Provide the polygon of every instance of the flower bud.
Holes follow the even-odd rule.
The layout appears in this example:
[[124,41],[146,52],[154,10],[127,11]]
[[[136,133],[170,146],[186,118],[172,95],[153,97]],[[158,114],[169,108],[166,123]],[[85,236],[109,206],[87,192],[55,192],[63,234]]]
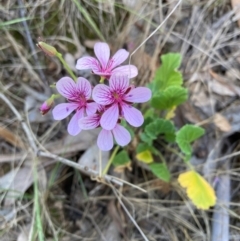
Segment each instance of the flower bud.
[[54,95],[53,95],[48,99],[41,105],[40,109],[39,109],[42,115],[44,115],[49,112],[49,110],[53,107],[54,103]]
[[46,54],[51,57],[53,56],[57,56],[58,52],[57,52],[56,48],[50,45],[45,43],[46,42],[39,41],[41,42],[38,42],[37,46]]

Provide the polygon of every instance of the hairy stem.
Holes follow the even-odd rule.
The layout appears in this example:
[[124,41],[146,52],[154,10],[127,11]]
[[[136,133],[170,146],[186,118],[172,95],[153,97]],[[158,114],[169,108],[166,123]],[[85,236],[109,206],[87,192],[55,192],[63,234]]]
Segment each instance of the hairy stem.
[[102,174],[103,176],[106,175],[111,165],[113,160],[116,155],[117,151],[119,150],[119,146],[116,146],[112,154],[111,155],[111,156]]
[[73,79],[76,83],[77,78],[73,72],[70,68],[69,66],[63,58],[61,53],[58,52],[56,55],[63,65],[66,70]]

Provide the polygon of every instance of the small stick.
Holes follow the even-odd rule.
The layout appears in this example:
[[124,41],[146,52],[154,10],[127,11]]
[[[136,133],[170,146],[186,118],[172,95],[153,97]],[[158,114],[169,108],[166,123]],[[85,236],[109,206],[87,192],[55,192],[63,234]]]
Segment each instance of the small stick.
[[138,230],[142,236],[145,241],[149,241],[149,240],[139,226],[128,210],[122,201],[120,195],[118,195],[118,194],[114,187],[112,187],[112,189],[118,200],[120,204],[130,219]]
[[0,97],[9,107],[13,112],[17,118],[19,122],[20,122],[25,133],[28,139],[29,143],[29,144],[36,154],[37,151],[37,147],[36,144],[32,135],[32,133],[22,117],[18,111],[9,100],[4,94],[0,93]]
[[[72,167],[77,169],[86,174],[90,176],[94,179],[98,180],[99,175],[98,171],[96,171],[79,163],[76,163],[72,161],[61,157],[54,154],[41,151],[38,151],[37,155],[43,157],[50,158],[58,161],[64,164]],[[103,177],[99,179],[100,182],[102,178],[106,180],[109,184],[109,182],[112,183],[112,182],[122,187],[123,183],[121,180],[118,180],[108,175],[104,175]]]

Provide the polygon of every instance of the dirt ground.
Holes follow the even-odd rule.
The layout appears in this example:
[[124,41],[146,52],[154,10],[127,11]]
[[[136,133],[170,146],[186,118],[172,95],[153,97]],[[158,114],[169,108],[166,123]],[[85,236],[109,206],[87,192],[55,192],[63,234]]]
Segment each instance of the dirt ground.
[[[240,0],[234,0],[158,0],[80,0],[2,0],[0,4],[0,153],[0,241],[48,240],[71,241],[76,240],[133,241],[142,240],[161,241],[165,240],[222,241],[240,241],[240,178],[239,146],[240,130]],[[43,41],[57,48],[74,73],[95,83],[99,80],[90,71],[76,70],[75,63],[80,57],[93,54],[93,46],[98,41],[108,42],[113,53],[120,48],[126,48],[131,54],[131,64],[138,66],[139,74],[134,80],[134,84],[144,86],[153,80],[156,69],[161,65],[160,55],[171,52],[179,52],[182,57],[181,71],[184,79],[184,85],[189,91],[189,100],[177,108],[174,121],[179,128],[187,123],[196,124],[207,130],[205,135],[193,144],[194,154],[190,162],[214,187],[217,197],[217,205],[206,211],[197,209],[188,198],[177,182],[177,177],[184,168],[179,159],[166,150],[162,150],[172,175],[171,182],[167,183],[158,179],[142,164],[135,157],[135,148],[139,139],[136,132],[136,137],[126,149],[131,157],[131,168],[118,173],[112,167],[104,180],[97,177],[99,162],[99,154],[96,145],[97,131],[84,132],[74,137],[67,134],[68,119],[61,121],[55,121],[50,113],[42,116],[38,108],[55,90],[49,87],[67,74],[60,61],[43,53],[35,44],[39,41]],[[105,152],[101,158],[103,167],[108,162],[111,152]]]

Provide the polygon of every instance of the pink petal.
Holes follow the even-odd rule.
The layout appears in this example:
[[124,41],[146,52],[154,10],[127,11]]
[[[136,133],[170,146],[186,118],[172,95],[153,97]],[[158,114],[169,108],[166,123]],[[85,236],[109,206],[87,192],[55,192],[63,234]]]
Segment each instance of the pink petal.
[[118,120],[119,116],[119,108],[117,104],[114,104],[114,105],[108,108],[103,114],[101,118],[100,123],[103,129],[110,130],[112,130],[115,126]]
[[109,68],[110,67],[112,69],[121,64],[128,58],[129,54],[129,52],[124,49],[121,49],[117,51],[112,57],[109,62],[110,64]]
[[81,129],[78,123],[80,119],[84,116],[84,109],[82,108],[76,112],[71,119],[68,125],[68,131],[70,135],[75,136],[80,133]]
[[96,72],[100,70],[101,70],[101,68],[99,62],[96,58],[92,57],[83,57],[79,59],[78,60],[76,65],[76,69],[80,70],[85,69],[90,69],[94,72]]
[[114,99],[113,100],[112,95],[110,89],[107,85],[101,84],[99,84],[95,86],[93,90],[92,97],[95,102],[102,105],[108,105],[112,103],[113,103]]
[[129,102],[136,103],[142,103],[146,102],[151,99],[151,96],[152,94],[150,89],[145,87],[138,87],[133,89],[132,89],[125,95],[124,100]]
[[56,105],[52,111],[53,117],[56,120],[61,120],[65,118],[69,115],[76,109],[78,108],[78,104],[74,103],[61,103],[63,104],[58,104],[57,107]]
[[78,123],[81,129],[85,130],[94,129],[98,127],[100,123],[100,116],[97,114],[95,114],[90,116],[84,117],[81,119],[80,119],[79,123]]
[[97,143],[98,147],[103,151],[108,151],[112,149],[113,147],[113,139],[111,131],[106,130],[102,129],[98,136]]
[[142,125],[144,121],[144,119],[142,113],[138,110],[130,105],[123,104],[122,107],[123,115],[127,122],[131,125],[135,127],[138,127]]
[[103,69],[104,67],[104,70],[107,66],[109,60],[110,54],[110,50],[108,44],[100,42],[94,45],[94,52],[100,63]]
[[112,131],[113,135],[115,139],[118,144],[118,145],[123,146],[127,145],[131,140],[131,136],[127,129],[122,126],[118,124],[117,124],[113,130]]
[[86,113],[88,116],[91,115],[95,114],[98,109],[98,104],[94,102],[89,102],[91,103],[87,103],[86,108]]
[[127,89],[129,86],[129,79],[127,75],[120,75],[114,74],[116,75],[112,75],[109,80],[109,85],[112,91],[116,91],[119,93],[125,94],[124,93]]
[[59,93],[63,96],[68,99],[74,98],[76,95],[76,83],[69,77],[65,77],[61,78],[56,84],[56,87]]
[[126,75],[129,77],[127,78],[132,78],[137,76],[138,72],[137,68],[135,67],[137,66],[131,65],[126,65],[118,67],[113,70],[112,69],[112,74]]
[[77,80],[77,89],[79,92],[80,93],[84,95],[86,99],[89,99],[91,97],[91,93],[92,89],[90,82],[86,79],[82,77],[79,77]]

